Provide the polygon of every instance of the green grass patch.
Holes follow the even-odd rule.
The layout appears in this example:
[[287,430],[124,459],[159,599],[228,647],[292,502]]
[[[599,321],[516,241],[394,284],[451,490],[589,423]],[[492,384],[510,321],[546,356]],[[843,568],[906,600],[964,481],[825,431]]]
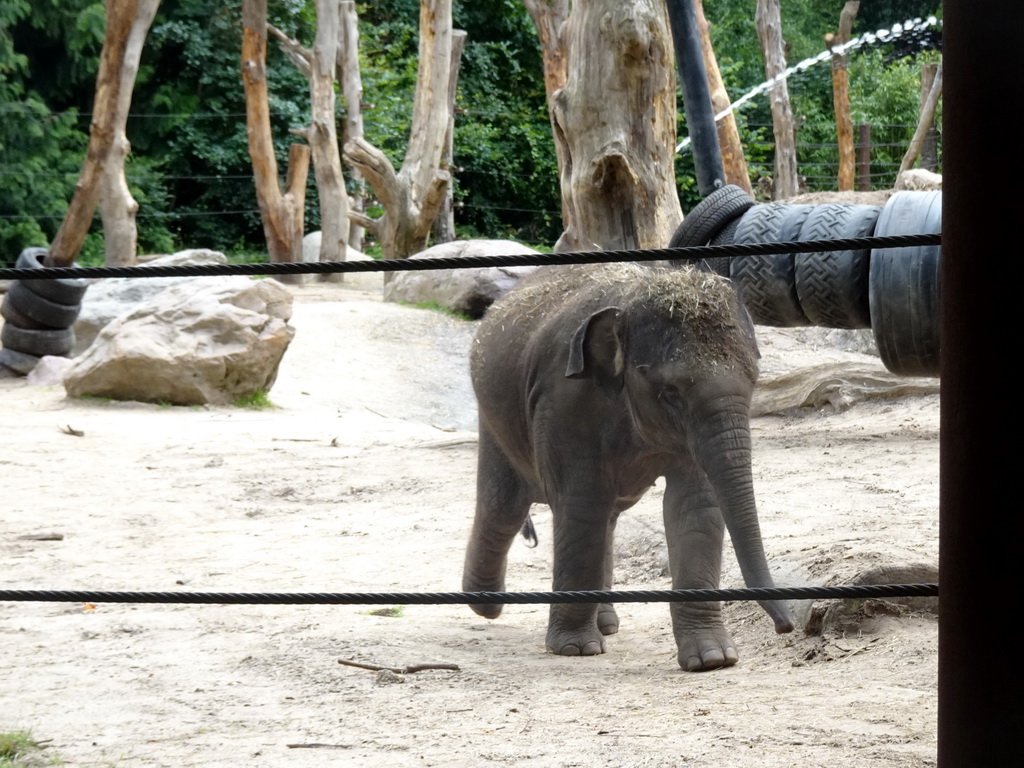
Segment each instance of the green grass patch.
[[400,618],[404,615],[405,607],[404,605],[397,605],[361,612],[367,615],[379,616],[393,618]]
[[236,398],[233,402],[234,406],[251,410],[258,410],[271,409],[276,407],[270,400],[266,391],[259,390],[251,395]]
[[436,302],[398,302],[400,305],[420,309],[438,312],[460,320],[469,321],[473,321],[469,315],[452,310]]
[[32,768],[43,765],[59,765],[60,761],[52,760],[44,760],[40,754],[41,748],[38,742],[34,740],[27,731],[20,730],[0,733],[0,768]]

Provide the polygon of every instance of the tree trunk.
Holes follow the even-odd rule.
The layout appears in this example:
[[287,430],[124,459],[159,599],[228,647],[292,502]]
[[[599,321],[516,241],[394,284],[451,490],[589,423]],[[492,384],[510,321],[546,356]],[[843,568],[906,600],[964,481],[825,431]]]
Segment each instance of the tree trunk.
[[[938,168],[938,132],[933,120],[932,124],[928,129],[922,144],[919,162],[920,167],[933,172]],[[927,103],[938,69],[936,64],[924,64],[921,68],[921,93],[920,110],[923,112]]]
[[[354,0],[342,0],[340,4],[340,38],[337,64],[339,80],[345,107],[345,115],[342,126],[342,143],[363,136],[362,99],[363,94],[358,54],[358,20]],[[351,210],[361,215],[365,208],[365,183],[358,169],[353,168],[349,176],[355,188],[349,200]],[[363,251],[364,226],[350,219],[348,244],[358,251]]]
[[411,124],[411,134],[402,168],[397,173],[383,153],[361,138],[349,139],[344,146],[346,159],[359,169],[373,189],[385,213],[379,218],[375,219],[350,211],[350,217],[373,233],[380,242],[384,259],[405,258],[426,248],[431,225],[443,200],[450,174],[440,168],[448,119],[446,108],[452,37],[451,0],[420,0],[419,68]]
[[[340,12],[338,0],[316,0],[317,30],[311,60],[311,88],[312,122],[308,133],[320,204],[321,222],[321,238],[320,261],[345,261],[349,236],[348,201],[342,169],[335,119],[336,98],[334,84],[334,77],[339,46],[340,24]],[[321,281],[343,281],[343,273],[321,274]]]
[[897,176],[912,167],[918,156],[925,139],[934,121],[935,114],[942,91],[942,66],[940,62],[935,73],[931,88],[927,98],[922,106],[918,124],[909,146],[902,160]]
[[[855,173],[855,153],[852,120],[850,112],[848,80],[848,60],[845,54],[833,53],[831,63],[833,90],[833,101],[836,124],[839,166],[837,187],[839,191],[850,191],[854,189]],[[859,0],[849,0],[845,4],[841,13],[838,34],[825,36],[826,47],[831,51],[834,46],[843,45],[849,41],[853,23],[859,9]]]
[[128,44],[136,19],[140,15],[139,0],[125,0],[121,2],[107,2],[107,15],[104,41],[100,58],[87,153],[74,194],[64,219],[49,249],[45,264],[51,267],[67,267],[72,265],[81,248],[93,218],[100,192],[100,183],[117,134],[117,119],[120,94],[124,81],[121,75],[127,53]]
[[[334,86],[341,43],[341,0],[316,0],[317,30],[313,48],[306,48],[271,24],[267,30],[278,39],[284,51],[296,67],[309,80],[312,124],[302,129],[293,129],[292,132],[305,138],[310,147],[319,200],[321,219],[321,242],[318,260],[322,262],[344,261],[350,234],[349,201],[342,169],[335,117],[336,94]],[[344,282],[344,273],[322,273],[317,278],[323,282]]]
[[[253,167],[257,199],[266,238],[269,259],[272,263],[301,261],[301,243],[303,234],[305,190],[310,154],[309,146],[294,144],[290,150],[285,192],[280,189],[277,164],[271,135],[265,61],[267,36],[266,0],[243,0],[242,76],[245,93],[249,152]],[[297,284],[302,282],[302,275],[283,275],[278,277],[281,282]]]
[[136,263],[137,247],[137,231],[135,217],[139,206],[130,193],[124,171],[124,161],[131,149],[125,131],[134,86],[145,39],[156,13],[160,0],[139,0],[137,14],[129,34],[119,75],[120,81],[114,126],[113,142],[105,162],[100,183],[100,208],[103,227],[106,266],[129,266]]
[[682,219],[674,175],[676,105],[672,47],[666,8],[661,0],[641,0],[626,4],[608,0],[575,3],[567,28],[568,81],[554,96],[555,138],[564,159],[560,180],[562,199],[567,212],[567,225],[554,250],[559,251],[663,247]]
[[[467,33],[461,30],[453,30],[452,39],[451,65],[449,74],[448,101],[449,117],[442,164],[451,173],[451,165],[453,157],[454,120],[458,73]],[[454,220],[454,203],[452,179],[449,179],[442,204],[433,225],[434,240],[438,243],[452,242],[456,239]]]
[[[770,90],[769,99],[773,120],[773,131],[775,142],[775,158],[773,188],[773,200],[785,199],[796,195],[799,191],[795,142],[795,125],[791,109],[786,78],[781,78]],[[755,22],[764,60],[766,78],[770,80],[781,74],[786,68],[781,22],[780,0],[757,0]]]
[[730,108],[731,104],[721,76],[709,35],[709,26],[703,11],[703,0],[694,0],[696,17],[701,39],[701,45],[713,110],[716,115],[727,113],[723,118],[715,120],[726,183],[739,186],[744,189],[753,197],[753,191],[742,145],[739,135],[735,117]]
[[[553,133],[556,129],[554,107],[555,94],[566,85],[568,74],[568,61],[566,37],[565,31],[570,12],[570,0],[522,0],[534,23],[541,47],[545,87],[548,111]],[[562,145],[555,141],[557,170],[561,179],[565,161]],[[564,199],[562,205],[563,228],[567,229],[571,226],[568,218],[569,214]]]

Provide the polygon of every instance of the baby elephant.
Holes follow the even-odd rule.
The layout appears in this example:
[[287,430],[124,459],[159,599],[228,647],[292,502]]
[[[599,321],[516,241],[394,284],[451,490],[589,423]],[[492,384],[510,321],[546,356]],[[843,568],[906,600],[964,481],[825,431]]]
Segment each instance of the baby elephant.
[[[554,591],[611,589],[613,533],[618,514],[636,503],[658,477],[665,476],[664,514],[673,589],[718,588],[724,529],[727,525],[744,578],[751,587],[773,587],[762,544],[752,486],[749,405],[757,373],[757,352],[752,325],[729,284],[719,276],[687,269],[663,270],[631,265],[543,268],[492,307],[482,321],[471,350],[471,372],[479,407],[479,448],[476,512],[464,563],[464,591],[503,591],[508,550],[534,503],[548,503],[554,516]],[[717,603],[673,603],[670,607],[680,667],[693,671],[732,665],[739,659]],[[562,655],[592,655],[605,652],[604,636],[617,632],[618,618],[612,605],[552,604],[546,641],[548,650]],[[786,602],[762,601],[779,634],[793,630],[794,622]],[[501,605],[473,605],[480,616],[497,618]]]

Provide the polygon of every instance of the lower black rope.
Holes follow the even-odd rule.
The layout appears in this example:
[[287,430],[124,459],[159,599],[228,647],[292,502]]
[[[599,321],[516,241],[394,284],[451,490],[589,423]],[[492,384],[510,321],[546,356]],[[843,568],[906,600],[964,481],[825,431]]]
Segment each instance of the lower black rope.
[[673,590],[578,591],[543,592],[332,593],[127,592],[78,590],[0,590],[0,602],[172,603],[187,604],[287,605],[370,605],[393,604],[416,605],[469,604],[629,603],[642,602],[689,602],[787,600],[905,597],[929,597],[938,595],[938,583],[923,584],[862,585],[856,586]]

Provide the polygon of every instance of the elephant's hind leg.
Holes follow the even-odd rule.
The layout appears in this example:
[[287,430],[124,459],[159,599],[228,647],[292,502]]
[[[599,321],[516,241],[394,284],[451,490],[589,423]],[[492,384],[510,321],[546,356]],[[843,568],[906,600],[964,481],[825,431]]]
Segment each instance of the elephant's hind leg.
[[[464,562],[463,592],[505,591],[505,575],[508,550],[526,520],[530,505],[527,486],[489,435],[482,429],[479,442],[476,511]],[[499,604],[472,604],[472,610],[485,618],[496,618],[501,614],[503,606]]]

